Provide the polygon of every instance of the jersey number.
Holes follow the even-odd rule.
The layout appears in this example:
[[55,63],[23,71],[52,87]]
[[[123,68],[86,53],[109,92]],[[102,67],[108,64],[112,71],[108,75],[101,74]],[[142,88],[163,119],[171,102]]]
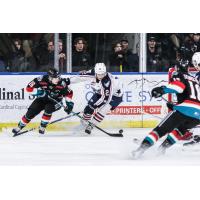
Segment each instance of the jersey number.
[[109,90],[105,90],[105,95],[108,96],[109,96],[110,91]]
[[190,86],[191,90],[191,93],[190,98],[194,99],[198,99],[196,100],[200,101],[200,86],[197,84],[193,84],[193,82],[189,81]]

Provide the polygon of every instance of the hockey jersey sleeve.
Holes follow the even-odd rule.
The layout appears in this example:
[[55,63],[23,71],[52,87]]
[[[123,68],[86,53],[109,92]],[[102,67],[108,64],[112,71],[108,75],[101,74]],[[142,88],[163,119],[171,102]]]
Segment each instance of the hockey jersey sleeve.
[[72,90],[68,87],[66,90],[65,96],[64,96],[66,101],[72,101],[73,95],[73,90]]
[[70,89],[69,85],[71,84],[70,78],[65,78],[61,80],[63,81],[62,84],[64,88],[62,94],[65,99],[65,100],[69,102],[70,101],[72,101],[73,95],[73,91],[74,90]]
[[38,89],[42,90],[41,89],[41,82],[43,78],[43,76],[39,76],[41,77],[34,78],[31,82],[29,82],[26,88],[26,91],[32,94],[32,95],[36,95],[38,93]]
[[117,97],[121,97],[123,94],[124,93],[123,84],[118,77],[114,77],[113,81],[114,79],[113,88],[113,95]]
[[73,83],[85,82],[83,81],[93,80],[95,78],[95,74],[94,69],[90,69],[92,70],[84,71],[80,72],[80,74],[76,76],[71,77],[70,79],[70,83],[74,84]]
[[168,85],[164,87],[164,91],[165,95],[167,93],[183,93],[183,91],[184,91],[186,87],[184,79],[185,78],[181,75],[183,74],[177,73],[173,75],[171,79],[169,84]]

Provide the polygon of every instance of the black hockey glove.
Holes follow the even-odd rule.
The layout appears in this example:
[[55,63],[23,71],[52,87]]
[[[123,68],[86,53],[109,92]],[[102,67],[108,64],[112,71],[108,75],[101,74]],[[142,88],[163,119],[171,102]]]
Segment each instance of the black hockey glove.
[[66,106],[64,110],[67,114],[70,114],[72,112],[74,105],[74,103],[70,101],[71,102],[67,102],[66,100]]
[[173,110],[174,104],[170,102],[167,102],[166,104],[168,108],[168,109]]
[[152,89],[151,94],[151,96],[156,98],[160,97],[164,94],[164,90],[165,86],[160,86],[162,87],[157,87]]

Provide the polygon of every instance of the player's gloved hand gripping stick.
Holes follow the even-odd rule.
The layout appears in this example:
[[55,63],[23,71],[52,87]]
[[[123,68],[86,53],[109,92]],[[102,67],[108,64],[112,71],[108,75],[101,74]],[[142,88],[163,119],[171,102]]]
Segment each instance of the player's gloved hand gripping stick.
[[[76,113],[72,111],[71,112],[72,114],[78,117],[90,125],[96,128],[106,134],[112,137],[123,137],[123,131],[121,128],[118,133],[110,133],[99,127],[93,123],[84,119],[80,114],[80,112]],[[63,106],[62,102],[58,102],[58,101],[50,97],[48,97],[56,103],[61,105],[60,106],[64,108],[65,109],[66,109],[64,105]]]

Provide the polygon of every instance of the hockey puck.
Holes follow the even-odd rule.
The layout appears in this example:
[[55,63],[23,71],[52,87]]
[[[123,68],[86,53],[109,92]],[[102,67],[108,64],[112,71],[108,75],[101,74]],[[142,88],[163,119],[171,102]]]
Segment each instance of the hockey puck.
[[122,134],[123,132],[122,128],[121,130],[120,128],[119,133]]

